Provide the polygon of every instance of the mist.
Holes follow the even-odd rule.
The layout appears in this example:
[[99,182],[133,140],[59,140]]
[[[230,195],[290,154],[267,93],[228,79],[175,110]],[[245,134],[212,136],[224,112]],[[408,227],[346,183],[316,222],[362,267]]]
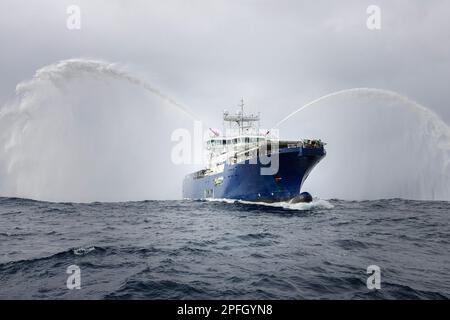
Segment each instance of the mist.
[[303,189],[319,197],[328,199],[333,198],[352,200],[399,198],[427,200],[450,200],[450,128],[434,113],[425,107],[395,92],[370,88],[355,88],[334,93],[315,100],[300,108],[279,122],[280,134],[294,139],[300,137],[322,139],[326,144],[327,156],[318,164],[304,184]]
[[39,69],[31,80],[22,82],[17,85],[15,98],[0,109],[0,183],[0,195],[55,201],[73,201],[77,202],[141,200],[152,199],[175,199],[181,197],[181,183],[184,174],[188,172],[189,166],[174,165],[171,159],[171,133],[177,128],[191,128],[193,115],[190,110],[161,93],[144,81],[111,64],[101,61],[76,59],[59,62]]

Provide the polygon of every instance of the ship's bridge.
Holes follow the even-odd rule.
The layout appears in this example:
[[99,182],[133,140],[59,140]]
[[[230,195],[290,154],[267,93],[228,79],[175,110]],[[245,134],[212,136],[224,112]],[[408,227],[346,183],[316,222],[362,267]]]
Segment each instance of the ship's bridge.
[[277,148],[287,148],[298,147],[304,143],[301,141],[280,141],[277,136],[272,136],[269,131],[265,132],[260,132],[260,114],[245,114],[243,101],[241,99],[241,110],[232,115],[228,111],[224,111],[223,116],[223,131],[222,135],[211,129],[213,135],[206,143],[206,148],[209,152],[207,169],[211,172],[220,172],[223,168],[225,162],[233,164],[256,157],[259,150],[264,146],[264,151],[270,154],[272,147],[272,143],[276,141]]
[[239,136],[235,137],[218,137],[210,139],[207,142],[207,147],[209,148],[213,148],[219,146],[235,145],[240,144],[258,143],[266,140],[266,138],[262,136]]

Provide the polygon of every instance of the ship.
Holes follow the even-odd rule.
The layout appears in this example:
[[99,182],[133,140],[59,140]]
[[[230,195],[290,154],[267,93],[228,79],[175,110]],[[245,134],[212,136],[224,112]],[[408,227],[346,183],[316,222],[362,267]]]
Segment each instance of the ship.
[[260,114],[244,114],[244,101],[241,99],[240,108],[234,115],[225,110],[223,114],[223,129],[221,134],[216,130],[210,129],[212,134],[206,142],[206,164],[205,168],[187,175],[183,181],[183,198],[193,200],[216,199],[228,199],[258,202],[311,202],[313,198],[310,193],[301,191],[303,184],[312,170],[326,155],[325,143],[318,139],[283,140],[269,131],[260,131]]

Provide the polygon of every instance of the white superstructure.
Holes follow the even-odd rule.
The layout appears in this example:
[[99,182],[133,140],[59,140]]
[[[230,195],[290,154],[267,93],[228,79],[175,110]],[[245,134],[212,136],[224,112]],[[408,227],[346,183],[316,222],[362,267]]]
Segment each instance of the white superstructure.
[[244,104],[241,99],[240,110],[234,114],[230,114],[227,110],[223,112],[223,135],[211,130],[215,135],[207,141],[206,146],[209,154],[207,167],[208,173],[213,174],[222,172],[226,162],[233,164],[243,161],[256,156],[257,152],[261,145],[266,143],[268,139],[268,133],[264,134],[260,132],[260,115],[248,114],[247,116],[244,112]]

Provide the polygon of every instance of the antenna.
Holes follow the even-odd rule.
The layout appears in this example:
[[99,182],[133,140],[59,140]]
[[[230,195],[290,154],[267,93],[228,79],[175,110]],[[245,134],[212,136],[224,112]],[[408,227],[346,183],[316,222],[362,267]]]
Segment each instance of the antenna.
[[[230,114],[226,111],[223,112],[223,125],[225,129],[227,123],[229,127],[237,130],[239,135],[243,135],[245,130],[257,128],[257,134],[259,131],[259,127],[260,113],[256,114],[258,115],[250,114],[246,115],[244,112],[244,99],[242,98],[239,105],[240,109],[234,114]],[[255,121],[257,123],[254,125]]]
[[241,105],[240,103],[241,111],[241,119],[240,123],[241,135],[243,134],[244,130],[243,122],[244,118],[244,100],[245,99],[241,98]]

